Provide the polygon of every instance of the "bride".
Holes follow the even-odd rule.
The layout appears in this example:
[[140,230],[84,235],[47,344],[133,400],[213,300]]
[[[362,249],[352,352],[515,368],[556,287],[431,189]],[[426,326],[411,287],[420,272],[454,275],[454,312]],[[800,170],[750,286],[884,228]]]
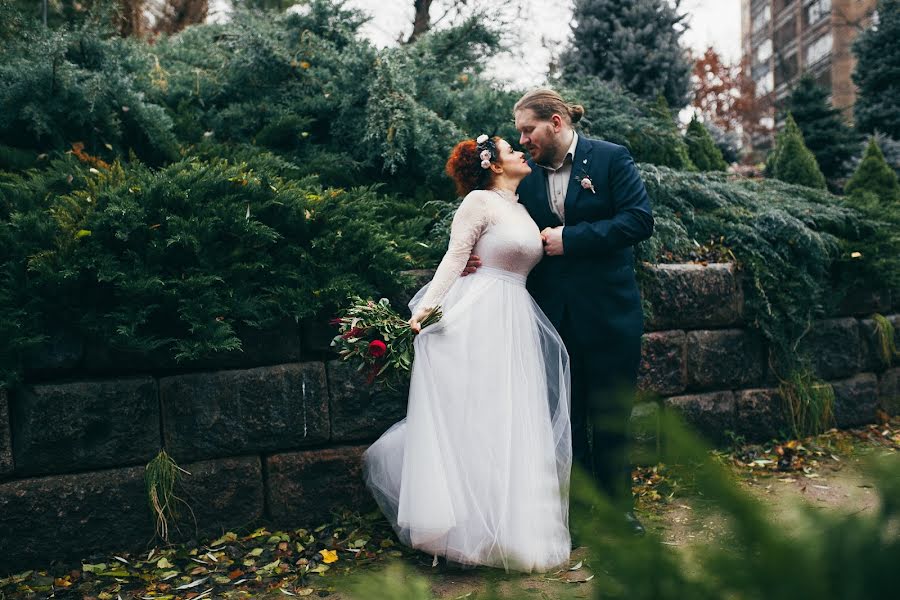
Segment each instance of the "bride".
[[[560,337],[525,289],[526,276],[544,255],[540,232],[515,193],[519,183],[531,170],[524,158],[503,139],[484,136],[458,143],[445,166],[463,199],[453,219],[449,247],[431,282],[410,301],[410,325],[417,334],[406,418],[391,428],[364,453],[364,473],[367,485],[404,544],[464,565],[485,565],[520,571],[547,571],[567,563],[569,558],[568,491],[571,462],[569,359]],[[468,277],[459,277],[473,251],[484,265]],[[441,308],[442,320],[423,329],[419,325],[432,310]]]

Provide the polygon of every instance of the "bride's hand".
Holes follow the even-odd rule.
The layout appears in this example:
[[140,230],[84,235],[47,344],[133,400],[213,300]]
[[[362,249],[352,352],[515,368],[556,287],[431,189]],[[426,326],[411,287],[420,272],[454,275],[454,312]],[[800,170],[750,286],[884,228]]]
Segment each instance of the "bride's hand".
[[417,311],[408,322],[413,332],[417,334],[421,332],[421,322],[425,320],[433,310],[429,308],[424,308]]
[[413,332],[416,334],[420,333],[421,329],[420,319],[419,321],[416,317],[412,317],[408,322]]

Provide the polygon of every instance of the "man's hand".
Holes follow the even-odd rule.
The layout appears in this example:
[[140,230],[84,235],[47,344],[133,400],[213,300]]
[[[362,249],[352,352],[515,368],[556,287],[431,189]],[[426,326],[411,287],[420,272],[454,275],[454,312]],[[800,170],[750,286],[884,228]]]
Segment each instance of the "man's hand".
[[479,257],[476,255],[472,254],[467,262],[466,266],[461,273],[463,277],[469,274],[476,272],[477,268],[481,266],[482,264]]
[[549,256],[559,256],[564,254],[563,241],[562,234],[564,226],[559,226],[551,228],[549,227],[540,232],[543,241],[545,254]]

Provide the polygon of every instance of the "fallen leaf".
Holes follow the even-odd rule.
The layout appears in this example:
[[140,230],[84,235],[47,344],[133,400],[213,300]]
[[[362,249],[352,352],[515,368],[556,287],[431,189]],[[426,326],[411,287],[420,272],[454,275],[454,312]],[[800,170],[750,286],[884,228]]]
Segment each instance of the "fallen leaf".
[[177,590],[189,589],[200,585],[209,579],[209,577],[206,577],[199,579],[175,588]]
[[336,551],[330,550],[320,550],[319,552],[323,557],[323,562],[329,564],[339,561],[338,556]]

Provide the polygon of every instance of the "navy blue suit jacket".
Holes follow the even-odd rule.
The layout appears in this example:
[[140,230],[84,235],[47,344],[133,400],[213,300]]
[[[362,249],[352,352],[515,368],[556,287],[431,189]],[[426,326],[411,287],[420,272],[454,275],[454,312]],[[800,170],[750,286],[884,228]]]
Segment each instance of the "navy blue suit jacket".
[[[639,353],[643,322],[640,297],[635,279],[633,245],[652,236],[653,220],[649,197],[630,154],[625,147],[604,141],[592,140],[579,135],[566,196],[562,256],[545,256],[529,275],[527,287],[552,323],[559,329],[565,314],[583,324],[575,340],[567,340],[567,344],[609,344],[611,352]],[[532,171],[521,183],[518,189],[519,199],[541,230],[562,224],[549,207],[546,170],[529,161]],[[593,182],[594,191],[583,188],[579,180],[586,176]]]

